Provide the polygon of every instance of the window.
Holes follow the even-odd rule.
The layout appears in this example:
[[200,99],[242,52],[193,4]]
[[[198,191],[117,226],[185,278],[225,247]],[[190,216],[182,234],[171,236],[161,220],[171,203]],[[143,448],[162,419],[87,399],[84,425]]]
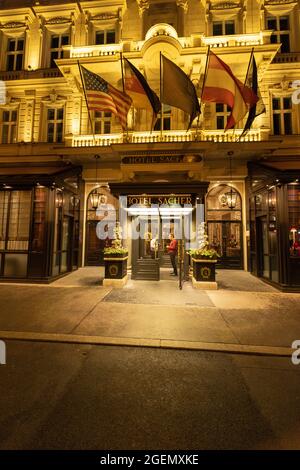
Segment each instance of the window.
[[17,142],[16,141],[17,131],[17,114],[18,114],[16,110],[4,110],[2,113],[1,139],[2,144],[13,143]]
[[270,16],[266,19],[267,23],[266,27],[270,30],[274,30],[271,36],[271,43],[281,43],[280,52],[284,53],[286,52],[290,52],[290,35],[289,16]]
[[110,134],[111,132],[111,118],[112,116],[110,112],[99,111],[95,111],[94,116],[94,130],[95,134]]
[[23,68],[24,46],[24,40],[23,38],[20,38],[16,39],[8,39],[7,50],[7,71],[15,71],[22,70]]
[[213,22],[213,36],[230,35],[235,34],[235,22],[232,20],[229,20],[225,21],[217,21]]
[[273,131],[274,135],[288,135],[293,133],[292,126],[292,102],[290,97],[275,97],[272,99],[273,115]]
[[220,129],[224,130],[227,123],[227,119],[230,114],[231,111],[229,106],[226,105],[221,103],[216,103],[215,109],[216,108],[215,114],[216,118],[216,129]]
[[54,142],[61,143],[63,140],[63,134],[64,112],[64,108],[48,108],[47,111],[47,142],[53,143]]
[[50,67],[52,68],[56,67],[56,65],[55,60],[58,59],[63,58],[64,54],[63,47],[64,46],[69,44],[69,35],[67,34],[59,34],[57,35],[53,35],[51,36],[50,49]]
[[113,44],[116,42],[116,37],[115,30],[99,30],[101,31],[97,31],[96,34],[95,41],[96,45]]
[[14,250],[26,251],[28,250],[30,226],[31,200],[31,191],[21,191],[16,190],[12,191],[0,191],[0,246],[2,250],[16,251]]
[[171,128],[171,107],[168,105],[163,105],[163,109],[162,112],[158,113],[157,121],[156,122],[154,128],[154,130],[158,131],[159,130],[170,130]]

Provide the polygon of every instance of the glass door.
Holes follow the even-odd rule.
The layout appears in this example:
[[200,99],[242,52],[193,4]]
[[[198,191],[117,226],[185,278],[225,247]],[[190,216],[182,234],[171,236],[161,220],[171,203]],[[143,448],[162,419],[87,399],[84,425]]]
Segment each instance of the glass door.
[[212,222],[207,223],[210,246],[217,251],[220,257],[218,261],[218,266],[226,268],[242,268],[243,264],[242,255],[242,239],[241,222],[220,221]]
[[258,245],[258,250],[259,272],[259,276],[265,277],[265,278],[269,279],[270,275],[269,258],[269,250],[268,229],[268,225],[267,216],[262,216],[257,218],[257,228],[259,244]]

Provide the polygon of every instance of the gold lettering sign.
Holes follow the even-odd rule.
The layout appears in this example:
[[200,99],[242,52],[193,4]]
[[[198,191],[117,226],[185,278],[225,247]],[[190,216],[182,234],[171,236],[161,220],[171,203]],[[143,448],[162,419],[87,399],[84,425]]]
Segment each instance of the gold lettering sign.
[[150,206],[153,204],[158,205],[184,205],[193,203],[192,196],[184,194],[184,195],[170,195],[127,195],[127,204],[129,207],[133,205],[137,205]]

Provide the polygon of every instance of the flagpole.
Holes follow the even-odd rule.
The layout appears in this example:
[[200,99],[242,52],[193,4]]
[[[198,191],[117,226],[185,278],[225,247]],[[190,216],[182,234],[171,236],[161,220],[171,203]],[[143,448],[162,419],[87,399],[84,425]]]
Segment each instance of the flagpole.
[[247,79],[249,72],[251,64],[251,61],[254,54],[254,47],[253,47],[250,54],[250,57],[247,69],[245,80],[244,82],[244,86],[246,86]]
[[[200,99],[200,110],[202,106],[202,97],[203,95],[206,78],[208,65],[210,48],[210,45],[208,45],[208,48],[206,58],[206,62],[205,66],[203,82],[202,87]],[[196,128],[196,140],[198,140],[198,134],[200,119],[201,112],[198,116]]]
[[161,108],[160,112],[161,116],[160,123],[160,139],[162,142],[163,120],[163,114],[164,106],[162,100],[162,96],[163,92],[162,91],[163,87],[162,82],[162,75],[163,71],[162,64],[162,53],[160,50],[160,96]]
[[208,66],[209,58],[210,49],[210,45],[208,45],[207,55],[206,59],[206,63],[205,67],[204,76],[202,87],[201,96],[201,104],[202,102],[202,98],[204,91],[205,84],[206,80]]
[[89,125],[90,123],[91,130],[93,137],[94,146],[96,146],[96,142],[94,130],[91,117],[89,108],[88,103],[86,92],[85,83],[83,77],[79,60],[77,60],[77,64],[79,69],[80,75],[81,80],[83,88],[85,99],[86,104],[88,113]]
[[[251,64],[252,58],[254,54],[254,48],[253,46],[250,54],[250,56],[249,61],[246,74],[244,82],[244,88],[246,85],[248,76]],[[239,138],[235,141],[238,142],[240,141],[240,138],[244,131],[245,130],[243,130],[241,135],[237,137]]]
[[[122,83],[123,93],[127,93],[125,91],[125,80],[124,76],[123,61],[123,54],[124,53],[120,52],[121,70]],[[128,122],[128,113],[126,116],[126,136],[127,142],[129,139]]]

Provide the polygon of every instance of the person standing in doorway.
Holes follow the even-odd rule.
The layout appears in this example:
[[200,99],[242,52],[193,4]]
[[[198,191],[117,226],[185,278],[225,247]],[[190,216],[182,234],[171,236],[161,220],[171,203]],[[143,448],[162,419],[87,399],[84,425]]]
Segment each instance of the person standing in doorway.
[[172,233],[171,232],[169,236],[170,242],[170,243],[167,247],[173,269],[173,272],[169,274],[177,277],[177,265],[176,261],[177,249],[177,241]]
[[150,242],[150,247],[151,255],[152,259],[156,259],[157,255],[158,245],[158,240],[156,235],[154,235]]

